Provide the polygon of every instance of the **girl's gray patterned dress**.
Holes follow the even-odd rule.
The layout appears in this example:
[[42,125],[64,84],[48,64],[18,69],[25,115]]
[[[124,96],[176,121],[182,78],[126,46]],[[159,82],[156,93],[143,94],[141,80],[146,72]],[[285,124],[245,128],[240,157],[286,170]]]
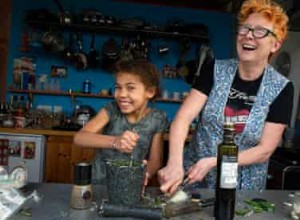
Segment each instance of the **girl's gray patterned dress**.
[[[137,161],[141,161],[147,158],[150,151],[151,144],[153,136],[157,133],[165,131],[168,125],[167,116],[163,111],[152,108],[150,112],[146,115],[138,122],[133,124],[128,122],[124,114],[121,113],[115,101],[108,103],[105,107],[108,113],[110,119],[108,124],[103,130],[103,134],[108,135],[113,135],[117,136],[122,134],[125,130],[132,130],[136,131],[139,135],[139,139],[136,147],[133,153],[133,158]],[[113,149],[97,149],[95,158],[93,164],[92,168],[93,184],[106,184],[106,169],[105,162],[110,159],[125,159],[130,160],[131,154],[121,152],[117,150]]]

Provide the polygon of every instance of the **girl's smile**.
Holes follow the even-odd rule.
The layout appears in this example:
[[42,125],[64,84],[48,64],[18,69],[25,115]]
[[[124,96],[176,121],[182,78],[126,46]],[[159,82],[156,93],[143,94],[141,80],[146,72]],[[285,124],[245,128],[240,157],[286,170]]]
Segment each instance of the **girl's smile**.
[[140,77],[136,75],[129,73],[123,72],[116,75],[115,92],[115,98],[120,109],[122,113],[126,114],[129,121],[134,122],[138,121],[146,114],[147,110],[147,106],[148,102],[155,94],[153,89],[146,88],[144,84],[141,81]]

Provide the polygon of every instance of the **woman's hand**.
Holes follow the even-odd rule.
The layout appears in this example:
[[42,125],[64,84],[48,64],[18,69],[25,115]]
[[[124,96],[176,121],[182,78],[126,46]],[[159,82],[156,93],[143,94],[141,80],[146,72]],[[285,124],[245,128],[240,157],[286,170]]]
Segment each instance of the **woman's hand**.
[[137,144],[138,138],[139,140],[139,136],[137,133],[130,131],[125,131],[121,136],[117,137],[116,138],[113,144],[113,148],[114,148],[120,151],[121,152],[127,153],[131,153],[136,146]]
[[192,166],[191,166],[188,171],[189,175],[188,176],[190,180],[190,183],[199,182],[197,181],[202,181],[203,179],[211,169],[217,165],[217,158],[215,157],[207,157],[209,158],[205,158],[198,160],[199,161]]
[[162,192],[168,195],[172,195],[177,189],[180,184],[182,183],[184,175],[184,171],[183,167],[179,166],[177,166],[167,165],[167,166],[158,171],[158,175],[160,184],[161,184],[160,189]]

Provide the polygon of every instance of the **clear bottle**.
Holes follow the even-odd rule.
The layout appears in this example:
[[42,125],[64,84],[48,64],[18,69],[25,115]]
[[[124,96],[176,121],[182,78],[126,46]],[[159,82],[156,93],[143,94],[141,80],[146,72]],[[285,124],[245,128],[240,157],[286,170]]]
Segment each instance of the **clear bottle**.
[[91,84],[90,80],[86,79],[83,83],[82,93],[89,94],[91,93]]
[[238,164],[237,160],[238,154],[238,148],[234,142],[234,125],[230,123],[224,125],[224,129],[223,142],[218,146],[217,167],[217,177],[215,193],[216,193],[215,214],[216,220],[231,220],[234,218],[235,206],[236,188],[237,184],[238,168]]

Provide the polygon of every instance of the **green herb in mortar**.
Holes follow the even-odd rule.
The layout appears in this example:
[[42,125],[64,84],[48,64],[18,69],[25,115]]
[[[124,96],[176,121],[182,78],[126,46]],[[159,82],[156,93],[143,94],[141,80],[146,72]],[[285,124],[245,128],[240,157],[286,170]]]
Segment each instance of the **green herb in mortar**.
[[138,167],[136,166],[141,166],[141,163],[139,162],[134,161],[131,165],[131,160],[111,160],[107,162],[109,165],[118,167],[127,166],[133,166]]

